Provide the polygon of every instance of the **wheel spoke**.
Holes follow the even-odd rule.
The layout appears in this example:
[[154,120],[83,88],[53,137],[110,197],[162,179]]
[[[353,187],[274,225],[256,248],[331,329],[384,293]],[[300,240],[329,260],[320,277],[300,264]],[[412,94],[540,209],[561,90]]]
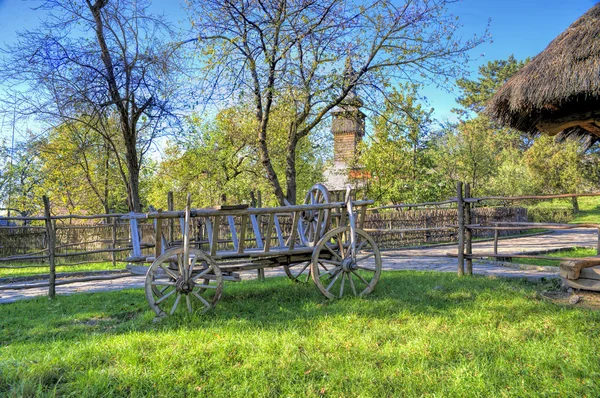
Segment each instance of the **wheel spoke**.
[[357,273],[353,270],[352,269],[352,273],[357,276],[360,280],[368,286],[369,284],[370,283],[366,281],[361,275]]
[[318,261],[318,264],[326,271],[328,271],[328,268],[326,267],[325,266],[321,261]]
[[[363,248],[366,242],[367,241],[360,242],[356,247],[355,253],[359,253]],[[351,245],[349,245],[347,250],[346,253],[346,258],[350,253],[351,249]]]
[[174,290],[172,290],[172,291],[163,296],[157,300],[156,300],[155,304],[157,305],[159,304],[171,296],[178,291]]
[[217,286],[209,285],[210,284],[205,285],[201,285],[200,284],[196,285],[197,287],[205,289],[217,289]]
[[211,269],[210,267],[209,267],[191,279],[191,280],[195,282],[198,279],[208,273]]
[[309,270],[306,277],[305,283],[309,283],[308,282],[311,276],[311,271],[309,268]]
[[294,278],[294,280],[298,279],[302,274],[308,267],[310,264],[310,262],[307,262],[306,266],[305,264],[304,266],[301,270]]
[[347,273],[346,272],[342,272],[341,284],[339,297],[341,298],[343,297],[343,293],[345,281],[345,277]]
[[351,289],[354,295],[357,296],[357,292],[356,291],[355,286],[350,273],[348,273],[348,277],[349,283],[351,287]]
[[342,257],[332,249],[326,244],[323,246],[335,257],[340,261],[342,261]]
[[195,267],[197,260],[197,256],[193,255],[195,256],[191,257],[191,261],[188,270],[188,278],[190,278],[192,274],[193,270],[194,266]]
[[178,305],[181,298],[181,293],[178,293],[176,299],[172,308],[170,312],[170,315],[173,315]]
[[343,272],[338,272],[333,278],[330,283],[325,290],[328,291],[331,289],[331,288],[335,283],[340,275],[341,274],[343,274]]
[[160,265],[161,269],[162,269],[172,278],[176,280],[178,279],[178,275],[177,275],[171,270],[163,263],[161,264]]
[[327,259],[322,259],[322,258],[318,260],[320,264],[322,264],[324,268],[324,266],[322,263],[329,264],[335,266],[340,266],[341,264],[341,262],[331,260]]
[[[343,246],[341,233],[339,233],[337,238],[339,250],[339,253],[344,253],[344,251]],[[341,261],[341,256],[340,259]]]
[[364,270],[372,272],[376,272],[377,270],[375,269],[363,266],[358,266],[358,268]]
[[159,290],[159,292],[161,295],[164,294],[165,291],[171,287],[172,286],[165,286],[163,289]]
[[162,286],[176,286],[176,284],[175,282],[167,281],[160,281],[156,280],[150,283],[155,286],[157,285]]
[[190,313],[194,312],[193,311],[191,301],[189,295],[187,295],[185,296],[186,300],[187,308]]
[[180,275],[186,276],[187,274],[184,267],[183,262],[183,254],[181,254],[177,256],[177,262]]
[[319,274],[319,278],[329,275],[331,277],[333,277],[341,268],[341,266],[338,266],[327,271]]
[[193,295],[205,305],[205,307],[210,308],[210,303],[197,293],[198,292],[192,291]]
[[358,258],[354,261],[357,263],[365,260],[373,256],[374,256],[375,253],[372,252],[360,258]]

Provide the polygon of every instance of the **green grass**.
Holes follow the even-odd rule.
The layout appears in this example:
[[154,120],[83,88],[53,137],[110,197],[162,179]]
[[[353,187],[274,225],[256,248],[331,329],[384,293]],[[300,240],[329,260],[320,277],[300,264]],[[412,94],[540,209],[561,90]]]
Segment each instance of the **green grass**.
[[452,274],[419,272],[386,272],[373,294],[363,299],[348,298],[328,303],[315,289],[280,278],[226,285],[224,298],[211,314],[171,317],[155,325],[152,312],[147,308],[142,290],[63,296],[51,302],[44,298],[0,306],[0,396],[138,397],[143,396],[271,397],[288,396],[302,397],[499,396],[600,396],[600,360],[598,349],[600,313],[589,310],[559,306],[538,297],[534,286],[522,281],[479,277],[459,278]]
[[600,223],[600,197],[583,197],[578,200],[580,211],[576,214],[574,219],[570,222],[575,223]]
[[[93,263],[69,266],[56,266],[56,273],[77,272],[88,271],[109,270],[124,269],[125,265],[124,263],[117,263],[116,267],[113,267],[112,262],[96,262],[98,263]],[[0,278],[24,276],[29,276],[39,274],[49,274],[49,269],[47,265],[43,267],[27,268],[0,268]],[[19,266],[30,265],[32,264],[6,263],[1,265]]]
[[[592,257],[597,257],[597,251],[595,248],[591,248],[573,247],[575,248],[544,254],[544,256],[555,257],[573,258]],[[558,260],[531,259],[527,258],[513,258],[511,262],[515,263],[532,265],[545,266],[559,266],[560,261]]]
[[[579,211],[569,223],[600,223],[600,197],[578,197]],[[570,199],[565,200],[563,199],[558,199],[554,200],[540,202],[533,206],[527,206],[530,208],[557,209],[572,209],[572,203]]]

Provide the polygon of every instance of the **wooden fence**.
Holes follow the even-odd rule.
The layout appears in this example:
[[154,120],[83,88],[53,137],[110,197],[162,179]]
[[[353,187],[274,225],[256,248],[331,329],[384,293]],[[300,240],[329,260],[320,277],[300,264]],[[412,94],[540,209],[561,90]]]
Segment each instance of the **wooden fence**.
[[[446,201],[386,206],[369,209],[364,217],[364,229],[371,234],[382,249],[398,248],[420,244],[431,244],[445,242],[458,242],[458,251],[450,255],[458,258],[458,275],[472,274],[472,259],[477,258],[547,258],[539,255],[505,254],[498,255],[498,241],[501,236],[536,229],[552,230],[556,229],[593,228],[599,231],[599,252],[600,248],[600,225],[594,224],[577,225],[550,223],[529,223],[527,209],[520,207],[483,207],[486,202],[499,202],[510,203],[522,201],[568,198],[576,196],[600,196],[600,193],[536,196],[471,198],[469,184],[457,183],[457,196]],[[22,225],[0,226],[0,268],[47,268],[49,273],[48,281],[20,284],[0,285],[0,290],[39,287],[48,287],[50,298],[55,296],[55,286],[71,283],[112,279],[130,276],[126,273],[68,278],[68,280],[56,280],[56,266],[69,266],[92,262],[107,262],[116,268],[119,263],[124,265],[132,250],[132,240],[129,223],[123,223],[122,218],[126,214],[76,215],[51,216],[50,202],[44,197],[44,216],[32,217],[10,217],[5,219]],[[144,254],[153,254],[156,250],[157,236],[165,236],[168,245],[181,243],[182,238],[178,220],[171,219],[162,223],[140,222],[139,231]],[[192,241],[201,249],[208,245],[208,229],[198,220],[191,224]],[[474,255],[472,251],[473,239],[494,238],[494,252]],[[280,225],[284,235],[291,233],[291,221],[281,216]],[[267,229],[267,221],[258,218],[259,231]],[[172,195],[168,196],[168,210],[173,211]],[[221,230],[228,230],[227,220],[221,220]],[[225,237],[220,250],[231,244]],[[252,237],[250,233],[245,237],[252,246]]]

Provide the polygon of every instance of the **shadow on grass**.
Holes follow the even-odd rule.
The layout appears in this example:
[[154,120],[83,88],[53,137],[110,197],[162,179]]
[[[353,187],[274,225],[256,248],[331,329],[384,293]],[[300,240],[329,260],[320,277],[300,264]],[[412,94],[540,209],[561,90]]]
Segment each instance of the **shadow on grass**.
[[[142,332],[155,330],[164,331],[186,328],[217,328],[230,322],[247,327],[285,329],[300,327],[334,317],[340,318],[359,317],[386,319],[398,319],[409,315],[448,318],[460,317],[466,311],[493,311],[498,318],[509,317],[513,319],[535,317],[559,310],[556,306],[537,300],[534,286],[522,280],[507,280],[476,277],[459,278],[449,273],[406,271],[384,272],[374,292],[368,296],[359,298],[351,297],[330,301],[324,298],[312,283],[306,284],[294,283],[285,278],[270,278],[266,282],[250,281],[226,284],[223,297],[215,309],[206,314],[183,314],[170,317],[157,324],[153,323],[154,314],[147,305],[143,290],[139,289],[111,292],[62,296],[53,301],[42,298],[0,306],[0,346],[21,342],[66,341],[84,339],[90,334],[112,335],[138,331]],[[496,306],[488,306],[491,298],[496,302]],[[516,299],[520,299],[518,305],[514,305]]]

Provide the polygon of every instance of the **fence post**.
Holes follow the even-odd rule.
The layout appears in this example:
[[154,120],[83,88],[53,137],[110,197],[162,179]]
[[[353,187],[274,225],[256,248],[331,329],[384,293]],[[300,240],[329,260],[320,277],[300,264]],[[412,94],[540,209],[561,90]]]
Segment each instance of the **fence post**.
[[600,256],[600,228],[598,228],[598,234],[597,251],[597,256]]
[[[169,241],[167,245],[168,248],[172,243],[174,240],[174,221],[171,217],[168,220],[168,237]],[[167,210],[169,211],[173,211],[174,209],[174,205],[173,192],[169,191],[167,195]]]
[[162,213],[162,209],[158,209],[157,212],[159,213],[159,217],[154,220],[155,221],[154,225],[155,229],[155,259],[159,257],[162,253],[162,218],[160,217],[160,213]]
[[113,217],[112,224],[112,250],[113,250],[111,254],[113,267],[116,267],[116,251],[115,251],[117,243],[117,221],[118,223],[117,217]]
[[[494,231],[494,255],[496,255],[497,256],[498,252],[498,248],[499,232],[496,228]],[[498,261],[498,257],[496,257],[495,256],[494,261],[496,262]],[[600,228],[599,230],[599,236],[600,234]]]
[[43,196],[44,210],[45,222],[47,238],[48,253],[49,265],[49,290],[48,295],[50,299],[54,299],[55,295],[55,283],[56,279],[55,260],[55,244],[56,246],[55,237],[56,239],[55,230],[52,221],[50,208],[50,204],[49,200],[47,196]]
[[[471,256],[472,252],[472,230],[470,227],[466,227],[465,237],[466,243],[466,254]],[[472,225],[471,208],[471,204],[467,201],[464,206],[465,210],[465,225]],[[466,275],[472,275],[473,271],[472,258],[466,258]],[[471,198],[470,184],[466,182],[465,187],[465,198]]]
[[459,276],[464,276],[464,250],[465,242],[464,213],[463,190],[463,184],[461,181],[457,181],[457,203],[458,225],[458,267],[457,272]]

